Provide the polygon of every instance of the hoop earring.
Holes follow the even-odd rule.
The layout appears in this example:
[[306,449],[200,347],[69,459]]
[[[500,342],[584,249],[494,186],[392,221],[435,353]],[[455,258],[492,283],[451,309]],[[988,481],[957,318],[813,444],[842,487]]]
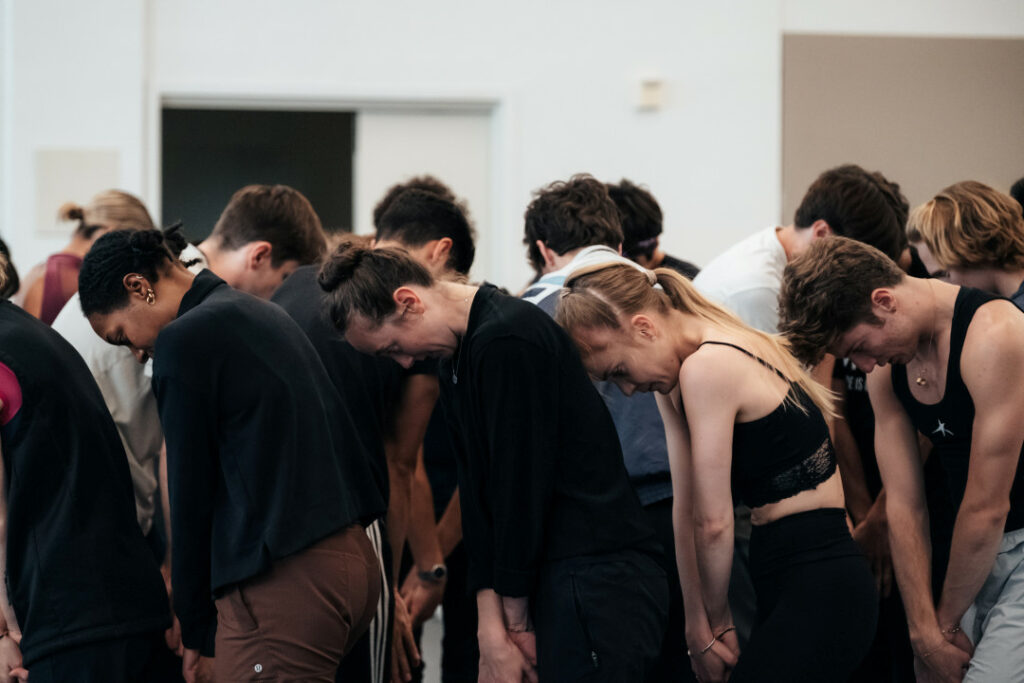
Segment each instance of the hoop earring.
[[146,293],[145,298],[147,305],[155,305],[155,293],[153,289],[149,288]]

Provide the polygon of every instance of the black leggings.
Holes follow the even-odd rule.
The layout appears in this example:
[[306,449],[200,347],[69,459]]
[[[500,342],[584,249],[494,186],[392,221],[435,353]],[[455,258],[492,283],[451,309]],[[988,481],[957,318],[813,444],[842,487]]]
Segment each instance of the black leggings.
[[845,683],[870,648],[876,628],[878,601],[874,580],[864,556],[849,534],[843,509],[829,508],[795,514],[753,529],[751,540],[751,568],[758,599],[758,621],[730,679],[730,683],[774,681],[781,683]]

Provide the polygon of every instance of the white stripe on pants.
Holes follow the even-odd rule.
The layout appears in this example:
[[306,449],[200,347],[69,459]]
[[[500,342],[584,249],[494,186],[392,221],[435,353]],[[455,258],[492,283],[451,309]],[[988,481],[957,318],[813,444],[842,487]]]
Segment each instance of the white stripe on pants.
[[390,626],[388,619],[392,588],[387,582],[382,550],[383,542],[379,521],[375,521],[365,529],[377,555],[382,579],[382,588],[375,616],[369,627],[368,636],[370,640],[371,674],[371,683],[384,683],[385,664],[390,653],[387,652],[388,633]]

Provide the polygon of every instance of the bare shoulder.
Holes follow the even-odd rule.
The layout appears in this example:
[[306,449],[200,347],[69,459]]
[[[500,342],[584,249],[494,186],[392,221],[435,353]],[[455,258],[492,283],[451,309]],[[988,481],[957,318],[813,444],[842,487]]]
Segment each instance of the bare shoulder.
[[683,362],[680,372],[680,385],[684,398],[692,391],[698,390],[706,396],[708,392],[725,393],[733,391],[742,384],[744,377],[750,374],[746,363],[752,359],[736,348],[719,344],[707,344],[700,347]]
[[995,360],[1002,358],[1024,358],[1024,312],[1008,300],[995,300],[981,306],[976,312],[970,323],[965,337],[962,355],[965,361],[977,360],[985,357]]
[[970,389],[978,388],[974,383],[996,381],[1003,391],[1024,376],[1024,313],[1010,301],[998,300],[986,304],[978,309],[968,328],[961,356],[961,374]]

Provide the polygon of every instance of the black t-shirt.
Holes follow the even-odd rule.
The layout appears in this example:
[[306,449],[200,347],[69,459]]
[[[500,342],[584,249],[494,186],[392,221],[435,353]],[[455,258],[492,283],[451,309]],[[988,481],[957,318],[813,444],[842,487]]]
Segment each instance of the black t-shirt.
[[560,559],[613,552],[627,548],[653,549],[652,534],[628,479],[614,425],[606,407],[583,368],[577,350],[564,331],[539,308],[484,285],[474,297],[466,334],[454,356],[439,363],[441,393],[457,455],[464,535],[470,562],[469,588],[474,591],[489,587],[508,597],[528,596],[534,591],[538,572],[545,563]]
[[404,378],[404,370],[392,360],[359,353],[340,336],[324,315],[323,308],[324,293],[317,283],[318,266],[302,266],[294,271],[275,292],[271,301],[284,309],[306,334],[317,351],[353,422],[364,434],[363,442],[371,452],[371,459],[380,489],[387,501],[389,484],[386,458],[383,449],[383,437],[391,433]]
[[20,646],[26,666],[56,651],[98,641],[162,630],[170,624],[166,592],[157,567],[137,524],[134,494],[123,444],[93,377],[76,350],[48,326],[7,301],[0,301],[0,361],[14,373],[22,394],[22,407],[6,425],[0,427],[7,504],[6,553],[8,594],[24,636]]
[[216,621],[212,597],[232,585],[268,571],[274,561],[297,552],[353,523],[369,523],[384,513],[385,504],[371,466],[369,452],[308,337],[280,307],[234,290],[208,270],[199,273],[182,301],[177,318],[161,330],[155,345],[153,383],[167,445],[172,525],[174,604],[185,647],[211,653]]

